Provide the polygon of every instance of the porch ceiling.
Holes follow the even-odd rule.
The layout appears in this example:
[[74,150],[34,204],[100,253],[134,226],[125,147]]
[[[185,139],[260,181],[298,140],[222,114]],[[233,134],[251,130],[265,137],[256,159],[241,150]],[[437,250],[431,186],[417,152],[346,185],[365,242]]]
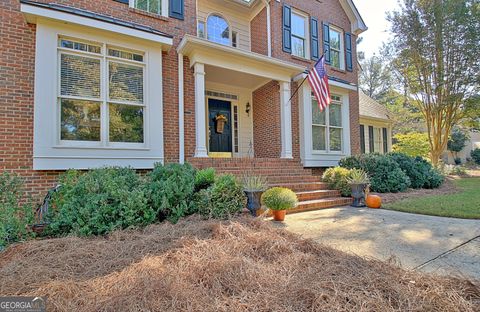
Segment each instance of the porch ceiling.
[[240,72],[236,72],[223,68],[209,65],[205,65],[205,71],[206,75],[205,78],[206,82],[210,82],[228,85],[231,86],[248,89],[252,89],[254,90],[270,81],[270,79]]
[[303,72],[306,68],[298,65],[256,53],[226,46],[190,35],[185,35],[177,49],[177,52],[189,57],[191,66],[196,63],[200,63],[255,76],[262,77],[270,80],[289,81],[297,75]]

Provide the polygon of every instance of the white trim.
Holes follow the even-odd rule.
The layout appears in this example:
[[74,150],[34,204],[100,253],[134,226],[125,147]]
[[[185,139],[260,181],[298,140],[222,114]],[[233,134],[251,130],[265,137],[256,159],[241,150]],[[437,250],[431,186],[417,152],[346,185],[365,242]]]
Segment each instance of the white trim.
[[[161,14],[157,14],[164,17],[168,17],[169,15],[169,1],[167,0],[161,0]],[[140,10],[142,9],[135,8],[135,0],[129,0],[129,6],[136,9]],[[157,13],[154,13],[149,12],[147,13],[155,14]]]
[[[294,15],[294,14],[304,19],[305,24],[304,25],[305,36],[304,41],[304,56],[301,56],[294,54],[293,47],[293,43],[292,46],[292,51],[291,53],[293,56],[308,60],[310,60],[310,19],[308,15],[307,14],[292,8],[292,10],[291,14]],[[293,33],[292,31],[291,34],[291,38],[296,37]]]
[[202,157],[208,157],[207,144],[206,108],[205,95],[205,71],[204,64],[200,63],[195,63],[194,68],[195,90],[195,128],[196,136],[195,157],[201,158]]
[[37,23],[37,17],[60,21],[70,24],[74,24],[106,31],[122,35],[125,35],[150,41],[161,44],[167,51],[173,44],[173,38],[138,30],[123,26],[105,22],[64,12],[61,12],[49,9],[22,3],[20,8],[22,13],[26,15],[28,23]]
[[352,85],[345,83],[339,82],[335,80],[329,79],[329,85],[354,91],[358,91],[358,86],[354,85]]
[[116,166],[123,167],[132,167],[136,169],[153,169],[155,164],[155,163],[164,163],[164,158],[160,157],[144,158],[140,157],[136,158],[132,158],[106,157],[102,158],[96,157],[88,157],[90,158],[82,157],[45,157],[37,156],[33,158],[33,166],[35,170],[58,170],[75,169],[84,170],[96,168]]
[[[331,66],[333,67],[341,70],[345,70],[346,61],[345,59],[346,55],[345,46],[345,35],[343,30],[333,25],[330,25],[329,32],[330,30],[329,39],[330,37],[330,41],[332,37],[331,34],[332,31],[338,33],[339,35],[340,46],[338,52],[339,52],[339,60],[340,62],[339,67],[335,67],[332,63]],[[330,50],[338,51],[332,48],[331,40],[330,42]],[[332,61],[332,57],[330,56],[331,61]]]
[[356,35],[358,35],[362,33],[368,29],[368,28],[365,24],[359,12],[354,4],[352,0],[339,0],[340,3],[342,7],[346,13],[348,17],[351,22],[351,32],[355,34]]
[[[272,55],[272,43],[271,24],[271,10],[269,2],[269,0],[264,0],[265,5],[266,9],[267,19],[267,54],[270,58]],[[250,42],[251,44],[251,39]]]
[[183,66],[184,66],[183,54],[178,54],[178,94],[179,100],[178,98],[179,104],[179,163],[182,164],[185,162],[185,150],[184,139],[185,141],[184,134],[184,70]]
[[292,119],[290,95],[291,95],[291,88],[290,81],[280,81],[280,94],[281,116],[281,158],[291,159],[293,158],[292,145]]

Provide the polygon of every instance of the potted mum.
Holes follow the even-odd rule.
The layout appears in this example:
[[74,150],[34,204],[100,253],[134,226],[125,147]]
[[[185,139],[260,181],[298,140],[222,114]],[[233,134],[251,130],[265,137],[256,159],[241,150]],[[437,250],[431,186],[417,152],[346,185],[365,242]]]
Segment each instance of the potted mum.
[[273,217],[275,221],[284,221],[286,213],[286,210],[291,209],[295,207],[298,201],[296,194],[288,188],[275,187],[268,190],[262,195],[261,200],[263,205],[272,210]]
[[370,181],[368,176],[366,172],[360,169],[352,169],[347,180],[351,187],[352,192],[352,196],[354,200],[351,206],[356,207],[365,207],[365,191],[367,188]]
[[253,216],[258,216],[261,209],[261,197],[263,193],[267,188],[267,182],[265,178],[261,176],[253,176],[247,175],[243,177],[243,189],[247,197],[247,207],[250,212]]

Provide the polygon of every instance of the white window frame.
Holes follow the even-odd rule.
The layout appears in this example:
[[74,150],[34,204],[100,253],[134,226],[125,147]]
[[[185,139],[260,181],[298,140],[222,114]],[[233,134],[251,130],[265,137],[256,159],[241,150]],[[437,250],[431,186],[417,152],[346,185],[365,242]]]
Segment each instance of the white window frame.
[[[225,46],[232,46],[232,23],[222,14],[218,12],[213,12],[209,14],[208,15],[204,21],[205,25],[205,39],[211,42],[213,42],[219,44],[224,45],[224,44],[208,39],[209,38],[208,29],[208,22],[209,18],[213,16],[217,16],[221,18],[227,23],[229,30],[229,44]],[[237,46],[238,44],[238,31],[237,33]]]
[[340,62],[339,67],[333,65],[333,62],[331,62],[331,66],[335,68],[337,68],[341,70],[345,70],[345,53],[344,34],[343,30],[334,26],[330,26],[330,32],[329,37],[332,38],[331,33],[331,32],[335,32],[339,34],[340,40],[340,50],[339,50],[332,48],[331,41],[330,42],[330,51],[335,51],[339,52],[339,60]]
[[[341,121],[342,127],[334,126],[330,126],[330,107],[333,103],[333,105],[340,105],[342,116],[343,114],[343,102],[342,95],[335,94],[331,94],[332,99],[332,103],[324,109],[325,115],[325,125],[315,124],[313,122],[313,111],[311,117],[312,127],[312,149],[313,153],[318,153],[339,154],[339,155],[343,154],[345,142],[344,144],[344,138],[343,134],[344,130],[344,119],[341,115]],[[315,150],[313,146],[313,127],[316,126],[325,127],[325,144],[326,150]],[[341,147],[340,151],[332,151],[330,145],[330,128],[337,129],[341,129]],[[312,110],[313,110],[314,100],[316,100],[314,94],[311,94]],[[334,100],[333,97],[339,97],[339,100]]]
[[[64,36],[58,36],[58,54],[57,91],[57,121],[56,125],[57,133],[57,142],[59,146],[82,147],[106,147],[129,148],[146,148],[147,132],[148,127],[146,126],[148,110],[146,98],[147,91],[146,84],[146,76],[147,70],[145,61],[146,55],[146,51],[136,51],[126,48],[120,47],[103,42],[90,42],[75,38]],[[62,55],[73,55],[84,56],[100,60],[100,99],[90,99],[82,97],[70,96],[61,95],[61,68],[60,64]],[[67,99],[90,100],[100,103],[100,141],[87,141],[61,140],[61,99]],[[111,61],[118,63],[130,65],[134,65],[143,69],[143,104],[136,103],[128,101],[114,100],[110,99],[109,88],[109,65]],[[143,143],[119,142],[111,142],[109,136],[109,127],[110,123],[109,108],[110,104],[138,106],[143,108]],[[61,47],[59,43],[63,39],[65,39],[77,42],[96,45],[101,47],[101,53],[99,54],[75,50]],[[135,61],[108,55],[108,48],[143,55],[143,62]]]
[[[159,15],[164,17],[168,17],[169,15],[169,5],[168,0],[161,0],[161,14],[157,14]],[[135,7],[136,0],[129,0],[129,6],[138,10],[142,10]],[[155,14],[157,13],[153,13],[146,11],[144,11],[151,14]]]
[[[293,31],[291,32],[292,50],[291,54],[296,57],[298,57],[304,59],[310,59],[310,37],[309,20],[310,20],[308,15],[304,13],[294,9],[292,9],[291,16],[295,15],[300,17],[304,19],[304,24],[305,38],[302,38],[293,34]],[[304,41],[304,51],[305,55],[303,56],[298,55],[294,54],[293,43],[293,38],[297,38],[305,40]]]

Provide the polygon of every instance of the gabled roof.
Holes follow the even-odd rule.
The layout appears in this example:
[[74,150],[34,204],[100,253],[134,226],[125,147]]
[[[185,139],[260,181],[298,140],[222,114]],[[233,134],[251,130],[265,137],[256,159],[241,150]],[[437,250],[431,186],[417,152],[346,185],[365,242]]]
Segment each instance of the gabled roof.
[[361,91],[359,91],[359,105],[360,117],[373,118],[379,120],[383,120],[388,122],[392,122],[391,114],[385,106],[377,102],[373,99],[365,94]]
[[353,2],[353,0],[339,0],[340,3],[342,7],[345,11],[350,20],[352,27],[351,32],[357,35],[367,30],[368,28],[362,18],[358,10]]

